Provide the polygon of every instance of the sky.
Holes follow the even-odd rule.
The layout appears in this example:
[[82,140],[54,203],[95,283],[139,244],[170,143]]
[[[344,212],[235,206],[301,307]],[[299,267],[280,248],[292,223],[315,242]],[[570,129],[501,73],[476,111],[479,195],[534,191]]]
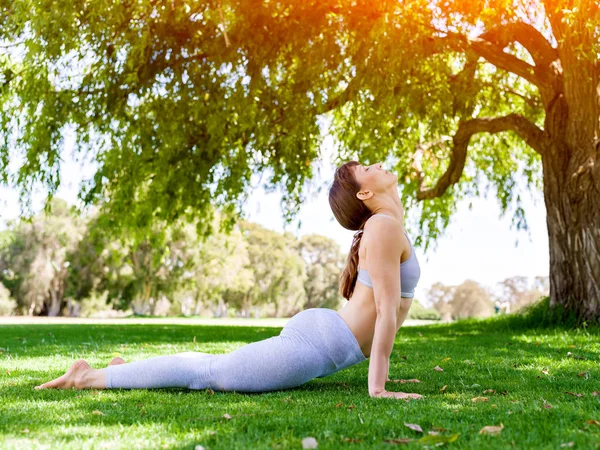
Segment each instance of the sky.
[[[521,192],[529,230],[518,230],[511,226],[510,213],[500,218],[500,208],[491,191],[488,198],[472,198],[472,210],[468,208],[469,201],[460,204],[449,225],[438,240],[426,253],[419,247],[414,248],[421,267],[421,276],[415,292],[415,298],[427,305],[427,289],[437,281],[447,285],[457,285],[468,279],[474,280],[491,289],[499,282],[511,276],[549,276],[549,252],[546,222],[546,212],[541,192]],[[335,150],[332,137],[325,135],[321,150],[321,159],[315,166],[315,178],[307,190],[309,194],[296,220],[284,228],[283,215],[280,206],[281,192],[266,193],[260,185],[258,173],[253,180],[252,186],[258,186],[249,197],[249,201],[244,210],[247,219],[279,232],[288,231],[299,237],[311,233],[321,234],[336,241],[345,256],[349,250],[355,232],[344,229],[335,219],[328,204],[328,188],[332,181],[335,167],[331,162]],[[90,178],[94,172],[94,163],[87,162],[82,166],[73,157],[73,137],[66,135],[63,151],[62,182],[57,195],[72,204],[76,203],[79,184],[82,179]],[[6,221],[19,217],[18,193],[13,189],[0,186],[0,229],[4,228]],[[44,193],[40,190],[34,197],[34,210],[41,210]],[[409,221],[405,220],[407,232],[412,242],[418,236],[419,230],[409,227]],[[406,209],[405,218],[410,217],[411,211]],[[16,169],[17,163],[13,161],[12,170]],[[262,183],[269,178],[264,174]],[[322,186],[321,190],[317,193],[317,186]],[[298,230],[298,220],[302,224]]]

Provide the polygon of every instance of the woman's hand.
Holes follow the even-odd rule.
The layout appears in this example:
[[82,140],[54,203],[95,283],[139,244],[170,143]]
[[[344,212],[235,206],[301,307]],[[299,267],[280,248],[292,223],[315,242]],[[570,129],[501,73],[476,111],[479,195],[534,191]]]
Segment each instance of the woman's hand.
[[395,392],[391,392],[382,390],[369,395],[372,397],[381,398],[392,398],[408,400],[409,399],[420,399],[424,397],[419,394],[413,393]]

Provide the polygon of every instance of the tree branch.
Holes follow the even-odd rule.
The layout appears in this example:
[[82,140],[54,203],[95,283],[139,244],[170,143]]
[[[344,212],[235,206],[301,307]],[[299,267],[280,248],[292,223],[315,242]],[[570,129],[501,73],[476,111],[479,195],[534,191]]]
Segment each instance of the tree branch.
[[417,193],[417,200],[432,199],[442,196],[448,187],[458,182],[463,172],[467,154],[467,149],[472,135],[483,132],[487,132],[493,134],[505,131],[515,131],[530,146],[539,153],[543,154],[547,145],[547,137],[543,131],[523,116],[515,114],[499,117],[470,119],[460,123],[457,131],[452,139],[453,145],[450,157],[450,163],[448,168],[438,181],[434,187],[423,189],[422,185],[424,177],[419,159],[422,153],[422,148],[417,151],[413,167],[417,173],[419,187]]
[[520,22],[511,23],[503,27],[498,27],[484,33],[478,37],[493,43],[499,47],[504,48],[511,42],[517,41],[528,51],[535,63],[536,67],[547,67],[559,57],[557,50],[548,41],[537,29],[530,25],[519,21]]

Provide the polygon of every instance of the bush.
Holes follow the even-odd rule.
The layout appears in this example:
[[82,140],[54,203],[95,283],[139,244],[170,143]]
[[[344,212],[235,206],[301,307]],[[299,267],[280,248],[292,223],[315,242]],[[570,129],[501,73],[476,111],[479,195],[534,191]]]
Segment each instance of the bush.
[[408,319],[427,320],[440,320],[441,316],[439,312],[432,308],[426,308],[421,305],[417,300],[413,300],[412,304],[407,317]]
[[0,316],[10,316],[15,310],[18,304],[10,296],[10,291],[0,282]]

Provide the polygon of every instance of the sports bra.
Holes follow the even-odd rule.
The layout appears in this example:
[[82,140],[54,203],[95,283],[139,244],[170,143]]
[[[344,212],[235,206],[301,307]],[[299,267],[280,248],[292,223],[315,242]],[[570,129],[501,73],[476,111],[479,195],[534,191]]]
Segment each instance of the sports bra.
[[[406,298],[414,298],[414,292],[420,277],[420,266],[416,257],[414,249],[406,231],[403,231],[409,242],[411,249],[411,254],[409,258],[400,264],[401,270],[401,297]],[[363,269],[359,267],[358,276],[357,280],[368,287],[373,288],[373,285],[367,270]],[[379,213],[374,215],[381,215],[393,218],[394,217],[388,215]]]

